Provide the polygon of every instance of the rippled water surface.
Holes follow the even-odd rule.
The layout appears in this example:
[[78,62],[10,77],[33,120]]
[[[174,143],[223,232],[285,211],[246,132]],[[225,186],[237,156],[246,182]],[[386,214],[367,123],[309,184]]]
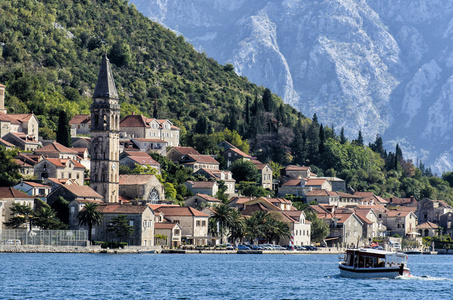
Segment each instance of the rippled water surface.
[[0,254],[0,299],[194,299],[453,299],[453,256],[409,256],[409,266],[414,277],[407,279],[347,279],[339,277],[337,255],[276,255],[174,254]]

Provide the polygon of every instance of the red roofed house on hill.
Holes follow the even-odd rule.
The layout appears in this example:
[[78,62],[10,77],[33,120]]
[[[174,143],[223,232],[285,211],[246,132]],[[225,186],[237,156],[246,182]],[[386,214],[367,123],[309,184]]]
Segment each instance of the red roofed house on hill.
[[191,154],[196,155],[200,155],[200,153],[198,151],[191,147],[172,147],[167,153],[166,157],[173,162],[178,162],[182,160],[185,155]]
[[259,161],[255,160],[252,160],[252,162],[260,173],[261,175],[261,186],[264,188],[271,189],[272,191],[273,187],[273,171],[271,167],[267,164],[264,164]]
[[133,114],[125,117],[121,119],[120,123],[121,133],[121,138],[127,138],[131,139],[135,138],[148,139],[157,139],[162,140],[168,143],[168,146],[179,146],[179,133],[180,129],[172,124],[172,122],[166,119],[162,119],[148,118],[142,115],[137,115]]
[[34,165],[34,173],[39,180],[43,180],[47,178],[66,179],[71,179],[76,180],[79,185],[84,185],[84,177],[85,167],[76,161],[69,159],[49,158],[45,158]]
[[180,163],[184,165],[185,167],[189,167],[193,169],[193,172],[195,172],[201,168],[219,170],[219,162],[209,155],[197,155],[189,154],[184,156]]
[[200,193],[200,194],[204,194],[212,196],[216,195],[218,191],[218,185],[216,181],[186,181],[184,184],[188,190],[189,190],[195,194]]
[[87,114],[77,114],[73,116],[69,122],[71,129],[70,128],[71,137],[75,137],[79,135],[84,135],[89,136],[90,134],[91,120],[91,115]]
[[69,159],[76,160],[76,159],[78,155],[79,154],[77,150],[70,148],[68,148],[59,143],[55,141],[56,142],[54,142],[43,147],[35,150],[34,153],[36,155],[41,155],[45,158],[50,158]]

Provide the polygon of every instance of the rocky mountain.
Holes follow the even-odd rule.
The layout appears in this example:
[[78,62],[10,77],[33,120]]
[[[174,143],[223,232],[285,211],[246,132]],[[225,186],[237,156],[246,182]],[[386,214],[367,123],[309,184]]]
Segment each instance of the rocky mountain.
[[246,77],[253,82],[267,87],[309,117],[316,113],[320,121],[339,129],[343,126],[349,138],[356,138],[360,129],[366,141],[373,142],[377,134],[383,135],[388,150],[393,151],[396,143],[400,143],[406,157],[412,157],[414,161],[421,160],[439,174],[444,171],[453,169],[453,139],[450,134],[453,128],[453,0],[270,0],[131,0],[141,13],[181,34],[200,51],[204,51],[222,64],[229,63],[233,64],[237,73]]

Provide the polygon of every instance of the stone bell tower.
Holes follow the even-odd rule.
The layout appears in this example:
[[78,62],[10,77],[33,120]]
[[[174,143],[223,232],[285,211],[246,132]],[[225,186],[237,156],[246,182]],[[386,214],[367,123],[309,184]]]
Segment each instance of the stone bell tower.
[[93,97],[93,102],[91,106],[91,162],[90,187],[100,194],[104,196],[104,201],[108,203],[114,203],[119,202],[119,136],[120,110],[119,99],[108,58],[105,55],[102,60],[96,85]]

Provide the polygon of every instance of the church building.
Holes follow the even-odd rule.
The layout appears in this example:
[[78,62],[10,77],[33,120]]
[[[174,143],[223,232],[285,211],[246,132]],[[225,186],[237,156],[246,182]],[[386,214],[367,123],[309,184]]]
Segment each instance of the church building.
[[106,203],[115,203],[119,202],[119,136],[120,110],[119,99],[108,58],[104,55],[101,65],[93,97],[93,103],[91,107],[91,164],[90,187],[103,196]]

